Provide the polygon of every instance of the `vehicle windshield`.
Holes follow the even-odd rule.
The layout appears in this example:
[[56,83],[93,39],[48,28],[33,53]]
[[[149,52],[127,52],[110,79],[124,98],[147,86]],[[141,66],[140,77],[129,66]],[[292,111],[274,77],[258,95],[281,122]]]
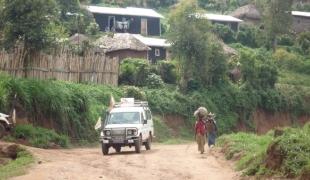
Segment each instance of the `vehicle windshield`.
[[140,122],[140,113],[138,112],[118,112],[114,113],[111,113],[107,122],[107,124],[139,124]]

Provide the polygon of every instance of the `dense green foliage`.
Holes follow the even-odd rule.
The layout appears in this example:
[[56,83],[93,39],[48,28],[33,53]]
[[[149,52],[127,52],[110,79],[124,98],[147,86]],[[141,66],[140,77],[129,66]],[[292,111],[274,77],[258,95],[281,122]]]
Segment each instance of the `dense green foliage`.
[[26,171],[25,168],[30,164],[34,162],[34,157],[27,151],[21,148],[19,148],[19,150],[17,154],[17,158],[9,163],[3,166],[0,166],[0,179],[7,179],[11,177],[16,176],[22,175],[27,172]]
[[157,69],[158,74],[159,74],[165,83],[172,84],[176,84],[178,77],[177,71],[176,62],[168,61],[160,61],[157,65],[156,69]]
[[53,130],[51,130],[39,127],[34,127],[31,125],[17,125],[14,129],[12,136],[15,139],[22,139],[27,141],[32,146],[42,148],[51,148],[59,146],[60,147],[67,147],[70,145],[68,137],[64,135],[60,135],[58,134]]
[[130,59],[126,59],[121,62],[120,71],[119,82],[123,84],[130,85],[141,86],[145,84],[147,78],[150,73],[150,68],[149,64],[146,60],[142,59],[134,59],[128,58]]
[[[1,86],[0,91],[5,98],[1,98],[0,104],[2,104],[0,111],[8,113],[14,105],[16,106],[18,111],[25,114],[24,116],[31,118],[31,124],[43,126],[50,123],[57,131],[69,136],[75,140],[83,140],[96,141],[96,134],[92,127],[103,110],[103,104],[108,104],[111,93],[117,98],[119,97],[121,92],[119,90],[115,90],[107,86],[97,86],[77,84],[68,82],[52,81],[42,81],[22,79],[15,79],[7,76],[1,75],[0,82]],[[17,96],[17,104],[12,104],[15,93]]]
[[[283,134],[277,137],[274,137],[272,132],[262,136],[258,136],[253,134],[239,133],[230,135],[226,135],[219,138],[219,145],[223,146],[227,159],[240,155],[236,166],[238,170],[244,170],[243,172],[248,175],[255,175],[278,174],[290,177],[297,177],[305,173],[309,173],[310,153],[310,141],[307,141],[310,135],[310,124],[306,124],[303,128],[285,128]],[[282,158],[281,164],[278,164],[278,168],[272,170],[267,168],[266,163],[268,158]],[[270,152],[273,156],[268,157],[267,148]]]
[[239,7],[247,4],[252,2],[254,0],[198,0],[200,6],[208,10],[214,11],[218,11],[224,13],[222,12],[231,11]]
[[270,40],[270,44],[273,48],[275,50],[277,43],[276,38],[277,40],[277,36],[283,34],[288,33],[289,29],[289,28],[286,27],[290,27],[292,22],[291,9],[292,11],[292,4],[293,0],[284,0],[286,1],[280,0],[270,0],[269,3],[270,3],[267,7],[267,14],[266,12],[267,17],[265,19],[265,24],[267,29],[267,33]]
[[1,5],[3,7],[0,12],[1,16],[1,27],[4,34],[4,38],[3,42],[5,47],[10,47],[14,46],[17,41],[21,41],[27,49],[41,49],[56,40],[52,35],[57,35],[52,31],[56,29],[50,27],[56,25],[53,22],[57,16],[56,5],[55,0],[4,0]]
[[192,0],[188,1],[181,1],[175,10],[172,11],[169,19],[169,23],[172,28],[169,29],[168,38],[172,45],[171,49],[176,59],[179,63],[180,75],[180,79],[179,83],[182,91],[188,91],[189,83],[196,82],[202,87],[210,86],[222,82],[226,73],[226,59],[223,53],[222,47],[214,36],[211,31],[212,29],[208,21],[204,18],[197,17],[200,10],[196,0]]
[[80,8],[79,0],[25,0],[2,0],[0,3],[1,8],[0,11],[0,31],[4,34],[0,44],[6,48],[12,48],[17,44],[22,45],[27,49],[26,54],[28,56],[29,50],[32,52],[55,46],[63,42],[67,38],[75,33],[86,33],[93,34],[98,32],[93,30],[93,26],[94,19],[87,11]]

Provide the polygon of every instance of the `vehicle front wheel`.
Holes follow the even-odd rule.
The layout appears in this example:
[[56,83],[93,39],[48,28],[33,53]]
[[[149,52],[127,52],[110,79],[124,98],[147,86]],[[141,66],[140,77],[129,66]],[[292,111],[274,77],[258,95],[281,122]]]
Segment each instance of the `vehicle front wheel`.
[[147,142],[145,142],[145,146],[146,150],[150,150],[151,148],[151,143],[152,139],[151,141],[151,135],[150,135],[147,140]]
[[142,140],[141,135],[135,142],[135,149],[136,153],[140,153],[141,152],[141,148]]
[[109,146],[106,144],[102,143],[102,151],[103,155],[108,155],[109,151]]
[[0,139],[4,136],[6,132],[6,128],[5,127],[1,122],[0,125]]

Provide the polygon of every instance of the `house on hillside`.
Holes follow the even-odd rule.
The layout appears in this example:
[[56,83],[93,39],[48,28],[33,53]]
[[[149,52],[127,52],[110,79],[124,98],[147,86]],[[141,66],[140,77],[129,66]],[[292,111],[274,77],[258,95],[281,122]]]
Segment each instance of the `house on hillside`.
[[111,58],[118,57],[120,61],[127,58],[134,58],[147,59],[148,57],[148,51],[152,49],[148,47],[148,46],[141,42],[137,39],[131,34],[127,33],[114,33],[116,34],[106,35],[101,37],[97,40],[96,40],[94,44],[95,46],[95,51],[98,53],[104,53]]
[[227,15],[211,14],[205,13],[207,14],[202,14],[198,15],[200,19],[201,18],[205,18],[209,20],[212,24],[216,23],[225,25],[229,26],[232,30],[237,31],[239,30],[239,23],[243,21],[239,19],[232,16]]
[[137,35],[133,35],[134,37],[147,46],[151,48],[148,52],[148,60],[151,61],[149,62],[154,64],[156,63],[160,60],[164,60],[169,59],[169,49],[168,49],[171,45],[172,44],[168,43],[166,39],[154,38],[146,37],[139,35],[135,34]]
[[141,35],[137,34],[121,33],[116,33],[109,35],[105,35],[96,40],[94,44],[95,48],[95,52],[100,53],[104,53],[108,56],[114,58],[112,57],[117,57],[121,60],[128,58],[134,58],[147,59],[151,63],[155,63],[159,60],[166,60],[169,56],[169,52],[167,48],[171,45],[167,43],[165,39],[153,38],[145,37]]
[[162,15],[151,9],[129,7],[125,8],[104,7],[94,6],[87,6],[87,10],[93,14],[95,19],[99,26],[101,31],[109,32],[108,31],[119,33],[123,33],[140,34],[148,36],[161,36],[161,26],[160,22],[161,18],[165,18]]
[[299,33],[303,32],[310,31],[310,12],[293,11],[292,12],[293,20],[292,24],[292,28],[295,33]]
[[246,23],[251,24],[257,24],[261,22],[261,20],[262,16],[260,12],[255,5],[251,4],[250,4],[240,7],[230,14],[230,15],[234,17],[242,20]]

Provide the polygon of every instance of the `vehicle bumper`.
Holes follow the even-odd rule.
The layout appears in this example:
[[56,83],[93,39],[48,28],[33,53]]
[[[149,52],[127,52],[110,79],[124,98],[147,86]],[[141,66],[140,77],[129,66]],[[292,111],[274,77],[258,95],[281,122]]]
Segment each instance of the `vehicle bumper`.
[[130,145],[134,144],[137,139],[138,141],[138,137],[133,137],[127,138],[123,140],[115,140],[111,138],[110,138],[102,137],[104,138],[100,138],[100,142],[102,142],[104,144],[115,144],[126,145]]

